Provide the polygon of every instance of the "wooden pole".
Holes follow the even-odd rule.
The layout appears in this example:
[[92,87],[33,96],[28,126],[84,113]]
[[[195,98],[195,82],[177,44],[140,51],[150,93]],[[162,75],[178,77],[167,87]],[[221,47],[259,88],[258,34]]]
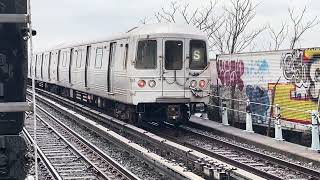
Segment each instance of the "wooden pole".
[[273,107],[275,96],[276,87],[278,84],[281,77],[279,77],[274,87],[273,86],[272,95],[271,108],[270,113],[270,117],[268,122],[267,135],[268,137],[272,136],[270,135],[271,125],[271,121],[274,107],[273,109]]

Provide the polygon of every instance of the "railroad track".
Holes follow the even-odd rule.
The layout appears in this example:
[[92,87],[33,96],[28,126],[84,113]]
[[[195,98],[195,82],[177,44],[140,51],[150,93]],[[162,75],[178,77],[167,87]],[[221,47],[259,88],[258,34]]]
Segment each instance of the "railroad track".
[[[252,157],[253,160],[249,162],[245,162],[245,164],[255,168],[256,169],[264,171],[270,174],[275,174],[281,178],[285,177],[292,178],[307,178],[320,179],[320,174],[319,169],[315,169],[300,165],[296,163],[291,162],[280,158],[282,157],[273,156],[259,151],[255,148],[253,149],[246,147],[240,146],[231,142],[225,141],[223,137],[223,139],[218,138],[211,133],[209,134],[205,131],[196,129],[192,127],[182,127],[183,131],[190,133],[202,139],[205,139],[211,142],[223,145],[226,148],[235,151],[239,158],[239,162],[243,164],[241,156],[247,156]],[[237,160],[237,158],[231,156],[232,160]],[[282,171],[283,173],[278,173]],[[252,162],[252,164],[249,163]]]
[[[184,172],[188,172],[190,171],[202,177],[223,179],[224,178],[256,179],[264,179],[264,178],[242,169],[236,167],[224,162],[211,157],[193,149],[188,148],[155,135],[144,130],[118,120],[88,107],[50,93],[38,89],[37,91],[48,98],[58,102],[69,108],[75,110],[79,113],[83,114],[87,117],[94,119],[100,122],[106,127],[112,127],[114,131],[118,131],[128,138],[130,138],[130,142],[134,142],[145,147],[154,147],[147,150],[147,151],[156,152],[160,154],[170,155],[161,157],[162,159],[167,158],[173,161],[175,168],[182,167]],[[47,105],[57,109],[57,103],[51,102],[47,102],[40,100]],[[86,126],[91,126],[87,122]],[[196,178],[188,178],[191,179],[198,179]],[[72,113],[68,113],[72,116]]]
[[[121,180],[130,179],[140,179],[113,160],[99,149],[64,124],[41,107],[37,106],[37,107],[45,117],[37,115],[37,150],[41,159],[41,160],[46,167],[53,179],[117,179]],[[23,132],[29,141],[33,143],[34,141],[31,135],[33,132],[33,121],[27,118]]]
[[320,179],[320,172],[317,170],[284,160],[283,159],[260,152],[256,148],[252,149],[235,144],[225,140],[225,139],[210,132],[192,127],[188,126],[181,126],[177,129],[169,126],[160,128],[153,128],[149,126],[148,129],[156,134],[160,135],[178,143],[186,146],[190,148],[198,150],[198,151],[216,158],[229,163],[233,165],[254,173],[255,174],[268,179]]
[[[84,126],[100,136],[106,138],[106,139],[122,149],[124,149],[131,154],[144,160],[148,164],[156,168],[160,172],[165,175],[169,177],[169,179],[204,179],[199,176],[179,166],[174,162],[168,161],[170,160],[165,159],[149,150],[144,148],[130,140],[95,122],[86,117],[85,117],[78,113],[74,111],[70,110],[76,107],[73,102],[69,110],[62,106],[60,106],[56,103],[48,99],[38,96],[38,102],[40,101],[47,106],[52,109],[56,109],[60,113],[73,119],[79,124]],[[85,111],[86,107],[85,109],[83,105],[79,105],[83,108],[81,111]]]

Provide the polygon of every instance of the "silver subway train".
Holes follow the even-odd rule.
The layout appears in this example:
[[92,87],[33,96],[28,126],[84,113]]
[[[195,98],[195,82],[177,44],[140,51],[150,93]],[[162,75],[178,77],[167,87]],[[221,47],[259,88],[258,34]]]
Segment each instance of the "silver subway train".
[[[194,112],[205,112],[209,99],[210,79],[207,38],[203,32],[191,26],[172,24],[157,24],[155,25],[147,25],[133,29],[121,35],[95,41],[66,45],[37,53],[33,58],[33,62],[29,64],[29,71],[35,73],[37,86],[69,98],[88,103],[112,112],[118,118],[136,122],[141,120],[146,121],[168,122],[174,124],[180,124],[187,121]],[[29,78],[33,75],[29,73]]]

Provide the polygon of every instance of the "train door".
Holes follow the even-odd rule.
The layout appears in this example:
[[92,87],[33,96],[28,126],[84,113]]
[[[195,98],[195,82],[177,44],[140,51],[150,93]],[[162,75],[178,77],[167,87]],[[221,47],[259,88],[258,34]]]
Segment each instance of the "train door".
[[162,96],[167,97],[185,97],[185,58],[186,60],[185,53],[185,41],[184,39],[172,38],[165,38],[162,45],[163,47],[163,51],[162,74]]
[[52,58],[52,54],[53,53],[49,52],[49,58],[48,56],[49,62],[47,69],[48,75],[48,80],[51,81],[50,67],[52,62],[51,63],[52,59],[51,56]]
[[57,80],[57,71],[58,57],[58,53],[57,51],[54,51],[50,52],[50,60],[49,71],[50,79],[52,82],[56,82]]
[[[60,67],[59,66],[61,59],[60,58],[61,50],[58,50],[57,55],[56,59],[57,58],[56,64],[57,62],[56,67],[56,81],[60,81],[59,72]],[[54,74],[54,71],[53,72]]]
[[69,76],[68,74],[69,79],[69,83],[72,84],[72,76],[73,62],[73,56],[74,50],[72,47],[70,51],[69,62]]
[[110,44],[109,56],[108,67],[107,83],[107,87],[108,93],[112,93],[113,92],[112,88],[113,90],[113,84],[112,86],[113,82],[112,81],[113,77],[113,73],[114,69],[113,70],[115,57],[117,43],[115,42],[113,42],[111,43]]
[[85,68],[85,72],[84,70],[85,74],[85,88],[89,87],[88,86],[88,66],[91,53],[91,46],[87,46],[86,53]]

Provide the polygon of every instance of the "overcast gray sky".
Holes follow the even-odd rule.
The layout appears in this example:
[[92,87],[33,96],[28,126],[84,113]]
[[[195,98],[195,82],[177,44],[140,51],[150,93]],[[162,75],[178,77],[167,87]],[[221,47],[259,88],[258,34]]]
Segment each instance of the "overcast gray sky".
[[[32,10],[33,26],[38,33],[34,40],[36,50],[48,48],[61,43],[84,39],[88,39],[98,37],[108,36],[126,31],[131,28],[139,25],[139,20],[148,17],[149,22],[154,21],[153,17],[153,13],[163,7],[167,7],[171,0],[32,0]],[[294,7],[301,10],[307,4],[307,11],[306,18],[310,18],[320,15],[320,0],[261,0],[256,2],[259,4],[256,11],[256,17],[250,28],[260,27],[264,24],[269,23],[276,28],[284,21],[288,21],[288,16],[287,7]],[[303,47],[311,47],[320,46],[320,25],[308,32],[303,37],[300,45]],[[202,7],[208,4],[209,0],[177,0],[183,2],[190,2],[193,7]],[[266,34],[260,37],[261,40],[255,42],[256,50],[263,50],[267,45],[263,43],[268,38]],[[218,12],[228,0],[218,0],[219,3],[216,9]]]

